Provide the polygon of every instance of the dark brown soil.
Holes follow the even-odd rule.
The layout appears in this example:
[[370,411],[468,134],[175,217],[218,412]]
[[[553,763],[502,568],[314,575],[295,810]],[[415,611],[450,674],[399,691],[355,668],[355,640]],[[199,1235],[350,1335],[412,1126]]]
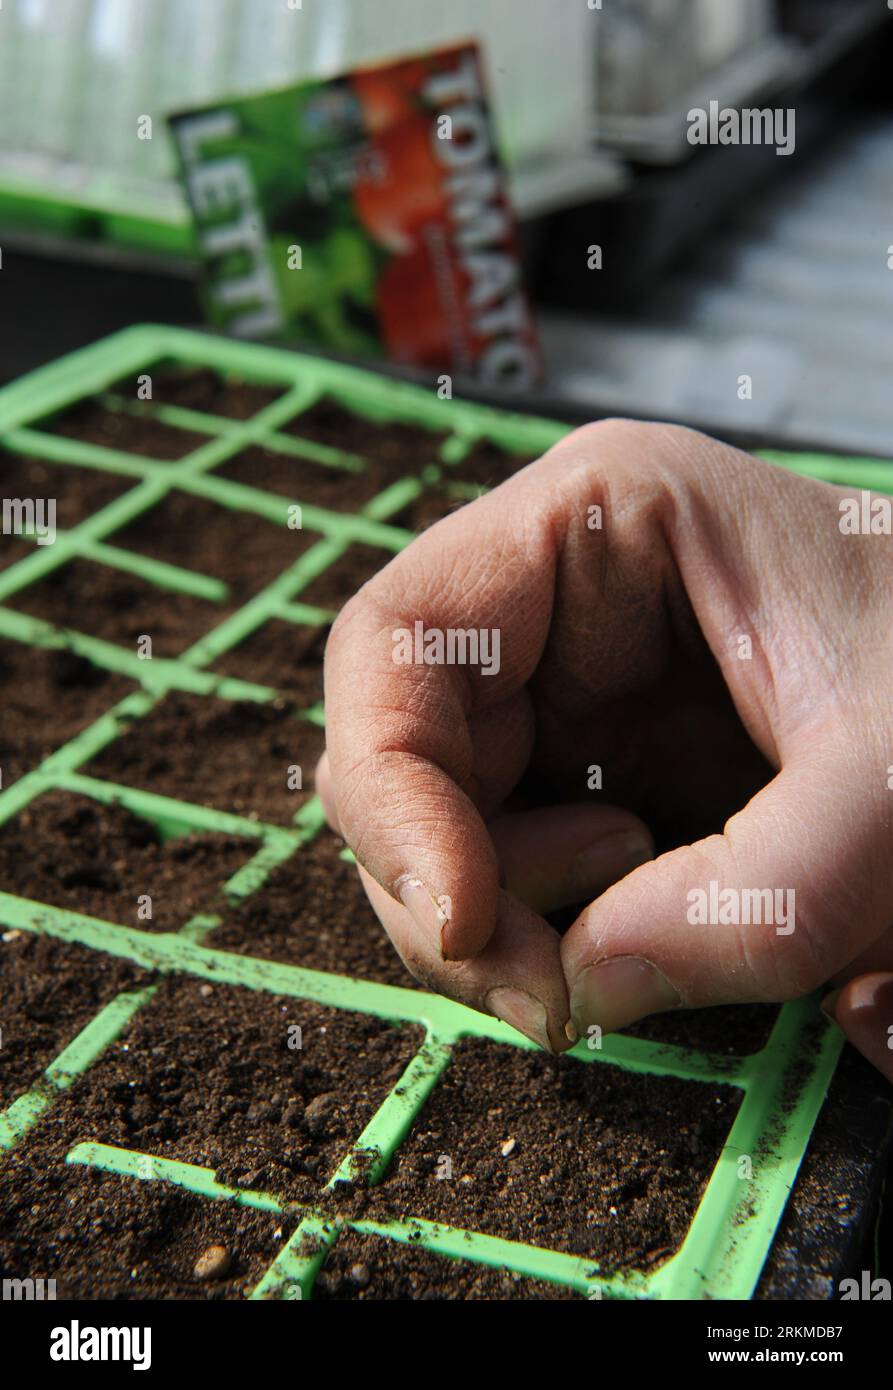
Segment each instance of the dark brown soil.
[[355,472],[305,459],[276,453],[258,446],[247,449],[215,470],[220,476],[301,502],[337,512],[354,512],[366,505],[383,487],[380,471],[369,466],[362,472]]
[[[0,1188],[0,1266],[6,1276],[56,1278],[56,1299],[187,1299],[236,1300],[249,1294],[290,1235],[298,1218],[195,1197],[167,1183],[119,1177],[63,1161],[72,1144],[62,1131],[47,1138],[42,1128],[39,1138],[31,1138],[4,1158],[9,1180]],[[231,1256],[231,1267],[223,1278],[204,1281],[195,1276],[195,1262],[211,1245],[224,1245]]]
[[[120,992],[146,984],[151,977],[121,960],[51,938],[0,926],[0,1027],[3,1036],[0,1051],[0,1109],[29,1088],[66,1045],[90,1022],[100,1009]],[[12,891],[4,881],[4,891]]]
[[499,485],[534,460],[535,456],[511,453],[488,441],[482,440],[475,444],[464,459],[445,468],[445,478],[477,486],[483,489],[491,489]]
[[328,628],[305,626],[275,619],[265,624],[214,663],[212,669],[222,674],[274,687],[286,693],[302,709],[323,700],[323,655],[328,633]]
[[661,1043],[729,1056],[746,1056],[761,1050],[767,1041],[778,1014],[778,1005],[744,1004],[698,1010],[683,1010],[650,1017],[623,1031],[633,1036]]
[[[266,704],[228,701],[176,692],[165,697],[145,718],[135,723],[123,736],[105,748],[84,770],[92,775],[254,819],[289,823],[313,790],[313,771],[324,746],[323,730],[297,717],[294,706],[282,699]],[[303,791],[289,789],[289,768],[295,764],[302,768]]]
[[299,601],[325,608],[337,610],[394,557],[392,552],[362,543],[356,543],[349,546],[343,555],[318,576],[297,596]]
[[326,829],[272,872],[263,887],[225,915],[223,923],[206,937],[206,945],[383,983],[419,988],[402,963],[371,908],[354,864],[339,858],[345,843]]
[[408,1245],[353,1231],[345,1231],[328,1255],[314,1283],[313,1300],[333,1301],[364,1300],[370,1301],[475,1300],[505,1301],[524,1300],[565,1300],[581,1297],[572,1290],[560,1285],[521,1277],[508,1270],[442,1257],[416,1245]]
[[211,436],[183,430],[160,422],[148,413],[133,414],[109,410],[96,399],[88,399],[71,408],[60,417],[50,421],[38,422],[35,427],[76,440],[158,461],[172,461],[180,459],[208,442]]
[[153,1000],[138,1012],[130,1026],[40,1123],[40,1133],[64,1135],[68,1144],[92,1140],[212,1168],[223,1185],[269,1192],[289,1200],[314,1200],[395,1084],[421,1042],[420,1029],[395,1029],[380,1020],[325,1008],[306,1001],[174,977],[163,982]]
[[7,569],[33,551],[35,545],[24,538],[14,535],[6,535],[0,534],[0,571]]
[[[673,1253],[683,1240],[738,1108],[737,1092],[672,1078],[624,1073],[613,1066],[545,1055],[474,1040],[463,1040],[381,1187],[366,1195],[368,1216],[413,1216],[597,1259],[602,1268],[651,1268]],[[452,1162],[452,1178],[436,1177],[443,1155]],[[504,1157],[500,1148],[514,1138],[514,1151]]]
[[415,533],[419,533],[458,510],[474,498],[458,495],[445,484],[436,484],[426,490],[412,503],[391,519],[391,524],[402,527]]
[[[196,914],[222,908],[221,886],[255,852],[255,843],[230,837],[199,834],[163,841],[153,825],[120,806],[110,806],[65,792],[51,792],[37,798],[0,830],[0,882],[6,892],[112,922],[153,931],[174,931]],[[138,897],[151,896],[152,919],[138,916]]]
[[20,643],[0,639],[0,707],[3,713],[0,723],[0,766],[5,787],[32,770],[46,757],[96,720],[135,687],[123,678],[109,674],[69,651],[32,648]]
[[224,610],[204,600],[182,593],[157,587],[138,577],[101,564],[76,558],[60,566],[36,584],[15,594],[9,601],[10,605],[61,628],[74,630],[136,650],[137,640],[144,635],[152,636],[153,656],[178,656],[221,621]]
[[[238,421],[246,421],[282,395],[286,387],[259,385],[220,375],[211,369],[183,369],[161,366],[151,370],[153,398],[147,407],[155,409],[160,406],[174,406],[211,414]],[[120,380],[113,388],[118,394],[138,402],[138,377],[134,376]]]
[[0,450],[0,473],[4,498],[54,498],[56,505],[56,527],[69,530],[134,486],[134,480],[97,469],[47,463],[36,459],[23,457]]
[[415,425],[396,423],[379,423],[351,413],[332,398],[323,398],[282,427],[282,432],[362,457],[374,466],[382,486],[406,477],[418,474],[427,465],[438,461],[441,447],[449,432],[437,433]]
[[846,1044],[802,1162],[754,1295],[759,1300],[834,1301],[841,1297],[840,1278],[854,1277],[861,1282],[862,1270],[889,1278],[889,1251],[878,1228],[879,1219],[890,1211],[890,1187],[883,1175],[889,1165],[891,1127],[888,1097],[883,1080],[854,1048]]
[[238,607],[291,566],[318,538],[314,533],[288,527],[287,507],[284,503],[282,526],[257,516],[246,515],[185,492],[174,491],[122,530],[108,537],[109,543],[173,565],[178,565],[222,580],[230,587],[232,602]]

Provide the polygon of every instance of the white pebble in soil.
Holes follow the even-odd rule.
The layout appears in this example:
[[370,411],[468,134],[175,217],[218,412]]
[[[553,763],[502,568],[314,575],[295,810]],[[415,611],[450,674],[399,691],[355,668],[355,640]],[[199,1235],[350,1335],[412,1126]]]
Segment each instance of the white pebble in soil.
[[231,1267],[232,1257],[226,1246],[215,1244],[208,1247],[199,1257],[194,1266],[194,1274],[197,1279],[204,1282],[224,1277]]

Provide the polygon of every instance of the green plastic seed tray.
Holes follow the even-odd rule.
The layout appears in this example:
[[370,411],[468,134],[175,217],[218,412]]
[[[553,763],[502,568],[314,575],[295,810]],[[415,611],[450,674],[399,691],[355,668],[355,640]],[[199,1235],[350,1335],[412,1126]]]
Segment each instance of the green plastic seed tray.
[[0,226],[7,231],[60,236],[75,244],[104,244],[126,251],[188,261],[195,257],[194,227],[185,211],[161,196],[152,202],[116,185],[115,180],[94,176],[87,187],[73,195],[62,189],[13,179],[7,175],[0,184]]
[[[151,325],[130,329],[50,365],[0,391],[0,446],[8,452],[117,474],[133,486],[49,545],[37,546],[0,573],[0,636],[39,648],[70,648],[96,666],[128,677],[140,687],[0,794],[0,825],[51,788],[122,804],[170,836],[194,830],[245,837],[254,854],[225,887],[242,898],[258,890],[273,867],[303,850],[324,824],[319,802],[312,798],[284,827],[242,818],[84,775],[79,769],[127,728],[133,731],[164,695],[175,690],[262,703],[277,693],[264,684],[222,678],[208,668],[271,619],[315,625],[331,616],[300,599],[306,587],[356,541],[380,548],[383,562],[412,538],[389,520],[424,492],[426,484],[484,439],[508,451],[540,454],[566,432],[566,426],[453,400],[356,369],[278,350]],[[298,1227],[252,1290],[251,1298],[312,1298],[315,1275],[342,1231],[353,1229],[393,1242],[411,1242],[439,1255],[549,1281],[591,1298],[746,1299],[753,1293],[837,1061],[842,1041],[810,999],[784,1005],[762,1051],[743,1057],[716,1056],[627,1036],[611,1036],[593,1051],[582,1041],[569,1055],[575,1062],[737,1088],[742,1101],[687,1234],[678,1251],[654,1270],[603,1273],[593,1260],[412,1218],[380,1222],[332,1215],[332,1203],[298,1209]],[[267,587],[210,629],[178,659],[140,660],[135,653],[84,633],[60,630],[9,607],[9,600],[74,556],[128,569],[152,584],[219,601],[220,580],[116,550],[105,538],[158,503],[173,488],[283,525],[283,498],[219,477],[218,467],[251,444],[356,470],[357,460],[300,440],[299,415],[325,394],[375,422],[408,422],[438,433],[418,475],[391,484],[353,516],[304,505],[303,526],[314,543]],[[468,1036],[523,1048],[531,1046],[509,1026],[437,996],[209,948],[202,941],[221,918],[195,917],[177,932],[148,933],[0,892],[0,922],[10,927],[124,958],[148,969],[305,1000],[424,1029],[425,1039],[403,1075],[329,1177],[328,1189],[343,1178],[378,1182],[447,1068],[455,1041]],[[202,437],[200,445],[177,462],[160,462],[50,433],[36,423],[161,363],[198,368],[282,388],[277,398],[243,422],[173,406],[138,407]],[[0,1150],[16,1145],[73,1081],[86,1072],[154,994],[152,985],[113,997],[48,1066],[39,1081],[0,1113]],[[166,1182],[206,1200],[277,1211],[282,1204],[268,1192],[223,1187],[208,1168],[96,1143],[79,1143],[66,1160],[141,1182]],[[890,491],[893,474],[885,463],[775,454],[774,462],[827,480]],[[752,1156],[752,1177],[741,1180],[740,1155]],[[314,705],[302,717],[322,724],[323,710]],[[118,410],[137,408],[117,398]]]

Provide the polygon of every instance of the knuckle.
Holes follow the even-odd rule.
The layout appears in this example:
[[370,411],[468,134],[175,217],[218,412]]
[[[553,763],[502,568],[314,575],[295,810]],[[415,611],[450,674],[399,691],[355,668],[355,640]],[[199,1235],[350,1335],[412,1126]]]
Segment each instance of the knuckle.
[[742,952],[746,958],[761,998],[777,1001],[799,998],[816,990],[835,972],[835,953],[833,944],[822,922],[798,910],[793,929],[788,935],[778,935],[772,926],[762,928],[746,927],[742,929]]

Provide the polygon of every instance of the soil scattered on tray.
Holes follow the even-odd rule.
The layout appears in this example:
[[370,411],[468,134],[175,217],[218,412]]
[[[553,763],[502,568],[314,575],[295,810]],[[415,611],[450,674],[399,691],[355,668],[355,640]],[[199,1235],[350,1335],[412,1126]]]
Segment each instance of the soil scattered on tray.
[[51,650],[0,639],[0,763],[4,786],[9,786],[110,709],[135,687],[131,682],[105,671],[66,649]]
[[[736,1114],[739,1097],[732,1089],[660,1076],[626,1073],[610,1065],[544,1055],[476,1040],[463,1040],[380,1187],[363,1194],[368,1216],[417,1217],[596,1259],[603,1270],[654,1267],[680,1247]],[[452,1177],[439,1179],[444,1157],[450,1161]]]
[[483,1300],[498,1301],[575,1299],[581,1296],[565,1286],[521,1277],[509,1270],[439,1256],[413,1244],[404,1244],[348,1230],[340,1236],[317,1275],[312,1294],[313,1300],[332,1301],[366,1300],[370,1301]]
[[[37,798],[0,829],[0,879],[6,892],[112,922],[153,931],[174,931],[196,914],[222,908],[221,886],[257,849],[253,842],[213,834],[194,834],[163,841],[154,825],[119,805],[107,806],[85,797],[53,791]],[[138,915],[140,897],[151,897],[151,919]]]
[[111,410],[95,398],[87,398],[56,419],[35,423],[34,428],[82,442],[133,454],[145,459],[165,462],[178,460],[210,441],[211,436],[168,425],[152,417],[148,411],[133,413]]
[[295,704],[303,709],[321,701],[323,697],[323,656],[328,634],[328,627],[301,625],[273,618],[215,662],[211,669],[221,674],[272,687],[286,693]]
[[55,524],[58,529],[71,529],[134,486],[137,480],[97,469],[51,463],[10,453],[0,449],[0,471],[4,498],[55,499]]
[[326,829],[272,871],[262,887],[224,915],[224,922],[206,937],[206,945],[329,972],[411,988],[421,988],[405,968],[369,904],[355,865],[339,857],[345,843]]
[[[257,820],[288,823],[312,793],[314,769],[324,747],[324,731],[297,716],[294,706],[282,698],[263,704],[172,692],[84,768],[88,774]],[[290,768],[300,766],[302,790],[289,788]]]
[[421,1029],[396,1029],[380,1020],[264,992],[180,978],[165,980],[127,1028],[40,1122],[41,1133],[65,1134],[69,1144],[91,1140],[210,1168],[223,1185],[267,1192],[291,1200],[315,1200],[398,1079],[422,1041]]
[[3,1036],[0,1051],[0,1109],[31,1087],[48,1065],[118,992],[144,987],[152,977],[122,960],[52,938],[0,926],[0,1027]]
[[56,568],[39,582],[11,596],[9,605],[59,627],[81,632],[136,651],[138,639],[148,634],[152,639],[153,656],[173,657],[180,654],[221,621],[224,609],[197,597],[156,586],[130,573],[76,557]]
[[882,1148],[889,1156],[890,1140],[889,1102],[881,1098],[885,1084],[864,1057],[845,1045],[754,1294],[756,1300],[783,1301],[793,1299],[828,1302],[840,1298],[839,1280],[848,1276],[861,1280],[861,1270],[868,1268],[873,1277],[890,1273],[884,1267],[885,1249],[882,1242],[878,1267],[877,1216],[875,1204],[885,1211]]
[[237,512],[200,496],[174,491],[123,529],[107,537],[110,544],[225,581],[231,591],[230,602],[238,607],[284,572],[319,538],[311,532],[288,527],[288,505],[282,504],[282,526],[255,515]]

